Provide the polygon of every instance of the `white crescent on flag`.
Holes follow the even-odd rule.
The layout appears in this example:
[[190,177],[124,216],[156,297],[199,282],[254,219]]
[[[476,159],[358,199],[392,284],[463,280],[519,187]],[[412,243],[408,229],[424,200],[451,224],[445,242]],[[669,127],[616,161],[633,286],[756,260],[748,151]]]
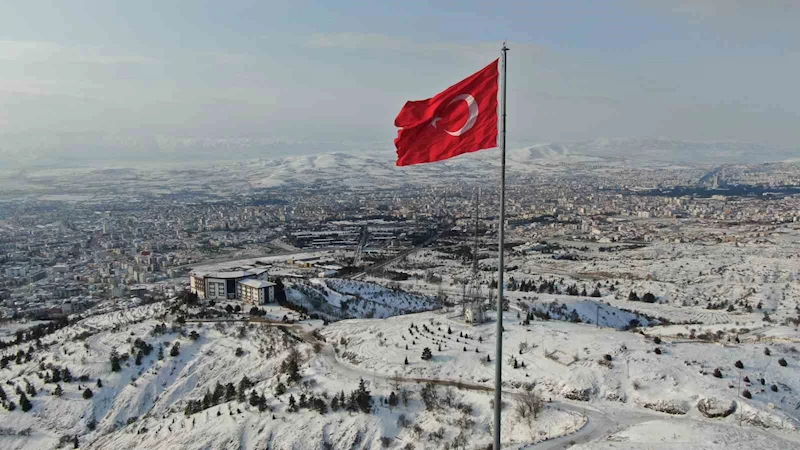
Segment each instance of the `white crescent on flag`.
[[449,106],[459,101],[464,101],[467,103],[469,110],[469,116],[467,121],[459,130],[453,131],[445,130],[445,132],[452,136],[459,136],[468,131],[472,128],[477,120],[479,113],[479,108],[473,96],[469,94],[464,94],[457,96],[450,101],[447,106]]

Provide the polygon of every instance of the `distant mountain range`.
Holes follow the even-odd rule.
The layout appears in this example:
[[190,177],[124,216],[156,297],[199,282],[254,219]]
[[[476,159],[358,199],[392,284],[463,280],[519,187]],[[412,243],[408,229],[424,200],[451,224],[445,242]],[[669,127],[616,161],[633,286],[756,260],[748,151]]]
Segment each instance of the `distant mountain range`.
[[[57,135],[0,135],[0,165],[17,168],[43,166],[77,167],[89,165],[118,167],[125,164],[231,161],[247,161],[255,159],[268,159],[299,155],[316,155],[305,159],[293,160],[294,169],[299,169],[298,165],[311,164],[310,170],[329,164],[341,164],[343,160],[321,155],[333,152],[356,154],[381,159],[394,159],[394,149],[391,142],[347,142],[299,141],[259,138],[229,138],[131,137],[119,135],[97,136],[93,134],[65,133]],[[661,139],[637,139],[619,138],[567,143],[547,143],[530,146],[517,146],[509,152],[509,160],[517,162],[547,161],[558,162],[588,160],[628,160],[648,163],[653,162],[715,164],[757,163],[788,160],[799,157],[800,150],[788,150],[764,144],[736,142],[697,142]]]

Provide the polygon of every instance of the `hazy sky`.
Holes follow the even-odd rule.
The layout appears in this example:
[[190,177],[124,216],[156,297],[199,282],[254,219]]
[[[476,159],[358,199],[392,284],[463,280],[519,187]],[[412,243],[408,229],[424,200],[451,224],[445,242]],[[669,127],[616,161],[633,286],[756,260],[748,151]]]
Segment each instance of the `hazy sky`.
[[496,58],[503,39],[509,40],[509,140],[580,140],[601,137],[660,137],[696,140],[748,140],[798,148],[800,131],[800,2],[793,0],[671,0],[566,1],[503,0],[415,1],[295,0],[223,1],[0,0],[0,141],[16,143],[64,132],[129,136],[250,137],[307,140],[386,140],[389,147],[394,134],[393,119],[405,100],[429,97]]

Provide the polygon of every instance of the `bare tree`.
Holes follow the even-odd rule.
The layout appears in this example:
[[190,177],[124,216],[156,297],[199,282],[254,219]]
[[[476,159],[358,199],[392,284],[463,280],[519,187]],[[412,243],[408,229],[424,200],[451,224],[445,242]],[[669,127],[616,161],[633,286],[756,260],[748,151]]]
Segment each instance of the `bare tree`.
[[523,419],[527,419],[530,424],[532,420],[535,420],[538,414],[543,409],[543,402],[540,396],[534,391],[527,391],[517,395],[515,410],[518,415]]

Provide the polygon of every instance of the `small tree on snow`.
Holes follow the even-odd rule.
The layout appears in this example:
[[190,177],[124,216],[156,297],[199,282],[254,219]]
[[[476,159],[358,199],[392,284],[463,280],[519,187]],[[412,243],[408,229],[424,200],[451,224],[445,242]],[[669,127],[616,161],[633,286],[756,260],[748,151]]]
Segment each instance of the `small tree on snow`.
[[28,399],[24,392],[22,392],[21,394],[20,392],[19,403],[21,408],[23,412],[27,412],[28,411],[32,408],[32,405]]
[[421,359],[428,361],[426,360],[431,360],[433,356],[431,351],[430,348],[426,347],[423,350]]

